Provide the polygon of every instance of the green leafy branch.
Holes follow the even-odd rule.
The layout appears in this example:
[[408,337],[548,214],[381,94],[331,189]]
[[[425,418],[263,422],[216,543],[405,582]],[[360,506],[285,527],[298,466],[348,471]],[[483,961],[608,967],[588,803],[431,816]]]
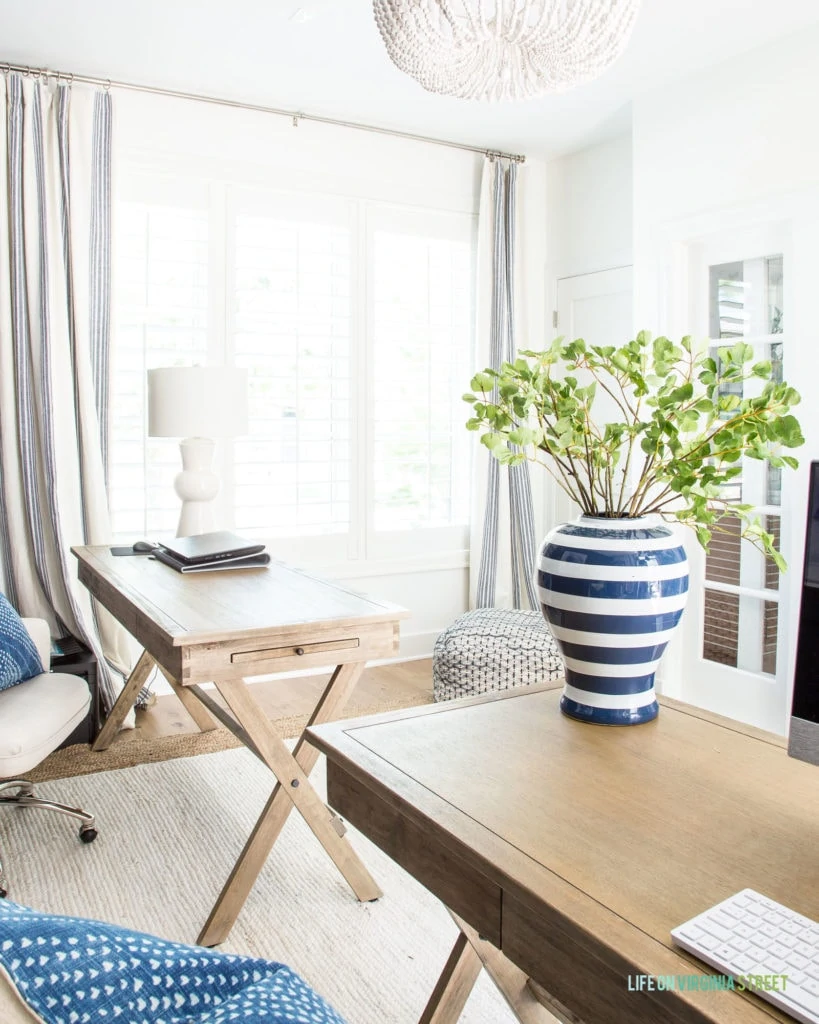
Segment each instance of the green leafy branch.
[[[467,428],[481,432],[481,441],[501,463],[511,465],[528,460],[542,465],[586,515],[624,518],[656,513],[693,527],[706,552],[715,527],[724,516],[738,517],[742,535],[785,569],[785,562],[750,505],[726,497],[727,491],[742,473],[742,458],[761,460],[773,467],[797,468],[797,459],[783,452],[805,443],[799,424],[790,411],[801,399],[789,384],[773,380],[770,361],[754,361],[753,347],[741,341],[719,350],[715,359],[704,349],[695,352],[690,336],[678,343],[642,332],[623,346],[589,346],[580,338],[567,344],[559,337],[544,351],[523,351],[513,363],[504,363],[499,371],[488,368],[475,375],[464,398],[473,407]],[[616,418],[600,425],[593,416],[595,401],[605,393]],[[746,390],[744,383],[756,379],[760,385]]]

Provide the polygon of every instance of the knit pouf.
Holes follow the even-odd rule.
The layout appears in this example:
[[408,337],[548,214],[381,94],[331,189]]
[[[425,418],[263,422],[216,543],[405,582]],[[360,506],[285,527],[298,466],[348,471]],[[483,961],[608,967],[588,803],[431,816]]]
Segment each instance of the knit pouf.
[[507,689],[511,687],[544,683],[563,677],[564,667],[553,638],[540,611],[482,608],[464,614],[440,634],[435,643],[433,654],[433,691],[435,700],[440,701]]

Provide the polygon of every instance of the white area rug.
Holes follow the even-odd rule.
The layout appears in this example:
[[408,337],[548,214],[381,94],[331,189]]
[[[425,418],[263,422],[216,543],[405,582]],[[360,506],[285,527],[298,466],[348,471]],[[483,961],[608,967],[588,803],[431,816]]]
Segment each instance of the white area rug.
[[[272,775],[245,748],[38,784],[38,792],[96,814],[100,837],[88,847],[78,841],[73,822],[58,814],[30,809],[0,808],[0,839],[12,900],[38,909],[107,920],[178,941],[193,943],[272,787]],[[457,931],[441,903],[352,828],[347,834],[386,895],[373,904],[359,904],[298,813],[293,812],[227,941],[219,948],[284,962],[297,971],[352,1024],[416,1024],[453,944]],[[514,1024],[515,1018],[483,972],[462,1015],[461,1024]],[[312,777],[323,793],[324,763],[321,759]]]

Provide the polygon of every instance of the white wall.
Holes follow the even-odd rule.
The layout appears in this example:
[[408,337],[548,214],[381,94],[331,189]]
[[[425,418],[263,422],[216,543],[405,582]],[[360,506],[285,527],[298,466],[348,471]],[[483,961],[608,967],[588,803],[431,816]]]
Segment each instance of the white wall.
[[629,133],[550,162],[547,166],[548,271],[554,279],[578,275],[631,264],[632,260],[632,141]]
[[[635,298],[637,322],[674,336],[690,330],[691,304],[687,291],[695,244],[717,237],[740,239],[744,233],[772,229],[785,241],[785,376],[803,391],[803,403],[796,411],[809,443],[797,453],[802,464],[797,474],[785,474],[783,547],[793,570],[783,579],[783,606],[788,612],[789,630],[781,646],[788,662],[783,671],[786,682],[792,678],[807,489],[807,462],[819,456],[819,391],[816,386],[817,352],[816,283],[819,275],[819,134],[815,130],[815,97],[819,95],[819,30],[816,26],[644,95],[633,105]],[[678,668],[682,663],[679,642],[665,660],[667,692],[684,692]],[[784,731],[784,700],[779,721],[766,724]],[[787,523],[788,509],[795,511]]]
[[[627,266],[632,263],[632,142],[628,133],[549,162],[545,168],[544,180],[545,192],[546,245],[544,273],[547,303],[545,327],[539,347],[543,347],[557,335],[564,333],[565,323],[553,328],[552,313],[558,309],[558,281]],[[577,514],[576,508],[544,471],[541,475],[540,513],[544,526],[541,536],[552,526]]]

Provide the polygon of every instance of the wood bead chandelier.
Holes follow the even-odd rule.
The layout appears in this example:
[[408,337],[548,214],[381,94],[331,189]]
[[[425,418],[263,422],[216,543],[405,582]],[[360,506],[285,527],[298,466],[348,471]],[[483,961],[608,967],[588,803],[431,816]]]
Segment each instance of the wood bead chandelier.
[[374,16],[391,61],[402,71],[413,77],[428,91],[467,99],[490,100],[515,100],[564,91],[599,76],[624,50],[637,15],[640,0],[373,0]]

